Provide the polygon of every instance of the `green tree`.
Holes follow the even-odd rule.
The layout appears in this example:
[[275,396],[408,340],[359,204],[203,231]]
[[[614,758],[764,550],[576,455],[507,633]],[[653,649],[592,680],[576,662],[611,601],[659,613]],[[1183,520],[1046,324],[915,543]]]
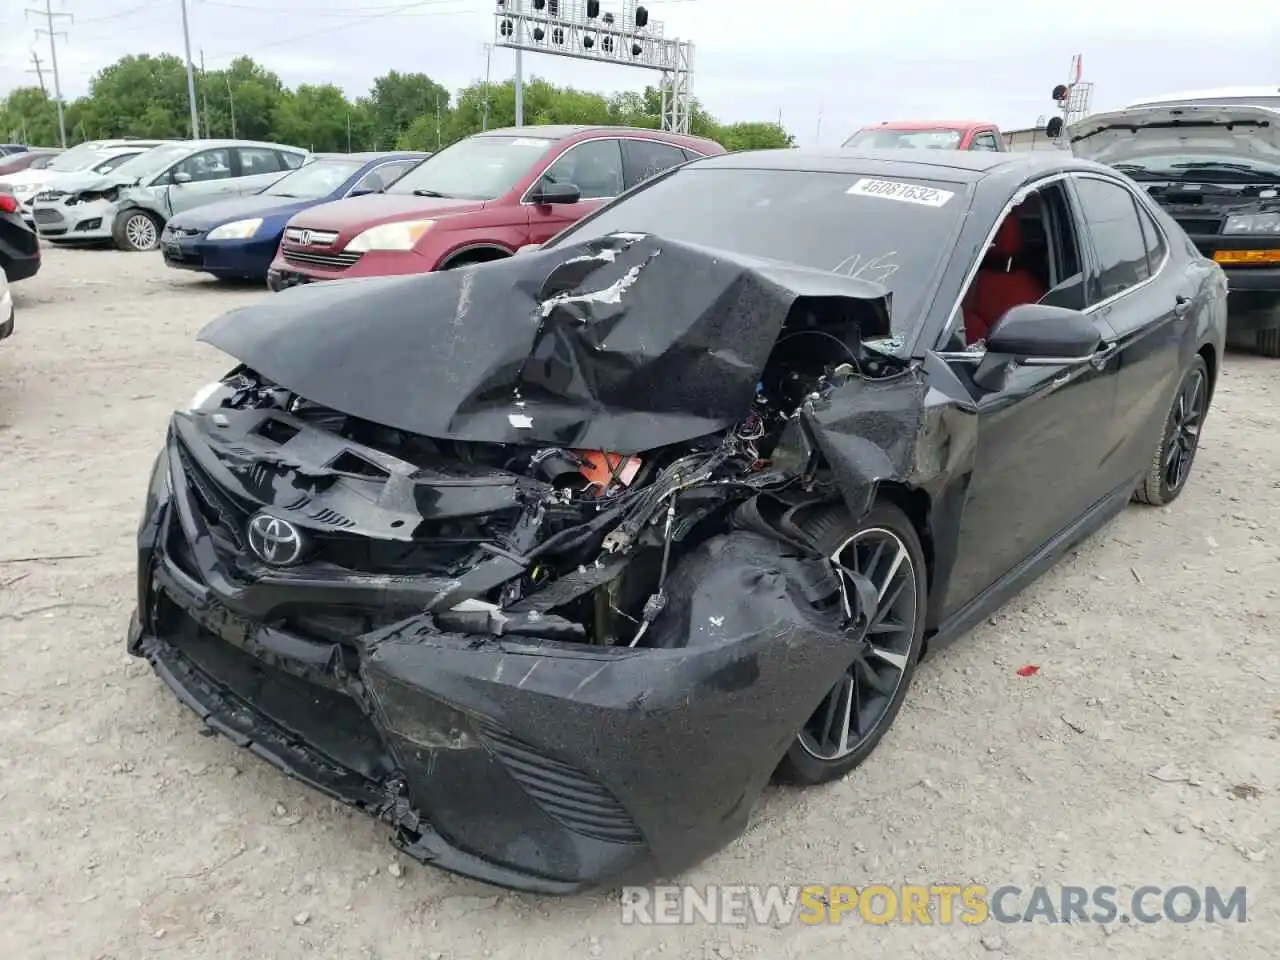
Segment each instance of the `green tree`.
[[[369,137],[378,149],[389,149],[404,137],[413,125],[429,119],[430,146],[424,145],[414,149],[435,149],[435,118],[438,112],[444,121],[448,114],[451,97],[449,91],[422,73],[401,74],[395,70],[376,78],[368,96],[359,101],[369,117]],[[414,141],[423,139],[420,131],[413,136]]]
[[766,122],[740,122],[732,124],[719,126],[712,136],[728,150],[735,151],[787,148],[794,146],[794,137],[790,135],[778,124]]
[[185,65],[178,57],[167,54],[156,56],[144,54],[126,56],[100,71],[91,81],[90,92],[78,121],[106,136],[189,137],[191,133]]
[[[287,92],[280,97],[273,112],[272,125],[276,139],[284,143],[310,149],[317,152],[346,151],[348,143],[348,123],[358,124],[363,121],[363,108],[348,101],[340,88],[331,84],[315,85],[303,84],[292,92]],[[352,147],[358,147],[352,136]]]
[[[59,136],[56,105],[40,87],[19,87],[10,91],[8,95],[0,104],[0,138],[9,141],[25,142],[32,145],[55,146],[59,144]],[[68,121],[67,127],[69,136],[72,126]]]

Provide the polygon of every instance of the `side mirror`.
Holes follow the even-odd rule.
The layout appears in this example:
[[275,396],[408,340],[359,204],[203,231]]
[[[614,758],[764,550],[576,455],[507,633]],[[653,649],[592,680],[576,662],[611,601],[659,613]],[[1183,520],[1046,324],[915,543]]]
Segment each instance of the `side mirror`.
[[359,189],[354,189],[347,195],[350,197],[356,197],[368,195],[382,191],[369,188],[357,188]]
[[542,244],[533,243],[535,244],[529,244],[523,245],[516,249],[515,254],[517,255],[530,253],[536,251],[541,248]]
[[570,204],[578,202],[581,198],[581,189],[574,183],[556,183],[543,180],[535,189],[530,198],[536,204]]
[[1076,310],[1036,303],[1014,306],[998,320],[986,340],[986,354],[974,376],[974,381],[986,390],[1000,389],[1009,370],[1015,365],[1032,366],[1059,366],[1084,362],[1102,346],[1102,338],[1091,318]]
[[175,171],[172,175],[171,179],[174,184],[186,184],[192,182],[192,175],[183,171]]
[[1062,117],[1055,116],[1050,118],[1046,125],[1045,132],[1046,136],[1051,139],[1057,139],[1062,135],[1064,123]]

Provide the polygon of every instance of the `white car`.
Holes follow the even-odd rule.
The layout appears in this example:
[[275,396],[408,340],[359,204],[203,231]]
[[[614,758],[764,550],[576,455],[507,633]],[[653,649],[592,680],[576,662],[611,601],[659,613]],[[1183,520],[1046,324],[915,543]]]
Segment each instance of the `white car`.
[[18,200],[20,212],[29,225],[34,227],[31,202],[38,193],[68,177],[87,172],[107,173],[126,161],[152,148],[173,141],[148,139],[109,140],[87,141],[62,152],[48,167],[36,170],[26,170],[0,177],[0,184],[8,187]]
[[12,335],[14,330],[15,318],[14,304],[11,291],[4,270],[0,268],[0,341]]
[[135,251],[154,250],[159,244],[161,232],[171,215],[220,200],[259,192],[305,162],[310,152],[294,146],[253,141],[209,139],[171,143],[129,160],[107,174],[83,174],[67,178],[35,195],[31,212],[40,238],[56,241],[112,240],[119,249]]

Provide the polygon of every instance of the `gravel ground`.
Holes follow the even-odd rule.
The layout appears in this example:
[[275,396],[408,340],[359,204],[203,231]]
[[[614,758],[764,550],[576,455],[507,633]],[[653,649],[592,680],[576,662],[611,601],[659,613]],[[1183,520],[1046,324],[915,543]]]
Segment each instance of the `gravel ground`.
[[981,883],[1248,887],[1247,924],[883,926],[622,926],[616,893],[557,901],[510,894],[395,858],[384,827],[338,807],[202,729],[143,663],[125,655],[124,632],[133,597],[133,535],[146,477],[170,410],[229,364],[193,334],[219,312],[269,294],[168,271],[155,255],[49,250],[40,276],[16,285],[17,335],[0,345],[0,653],[0,957],[80,960],[141,957],[295,958],[761,957],[1030,957],[1271,958],[1280,939],[1280,870],[1280,722],[1277,563],[1280,553],[1279,363],[1242,353],[1229,356],[1190,488],[1171,509],[1131,509],[970,636],[922,667],[898,723],[869,763],[842,782],[811,791],[771,790],[746,836],[681,879],[690,883]]

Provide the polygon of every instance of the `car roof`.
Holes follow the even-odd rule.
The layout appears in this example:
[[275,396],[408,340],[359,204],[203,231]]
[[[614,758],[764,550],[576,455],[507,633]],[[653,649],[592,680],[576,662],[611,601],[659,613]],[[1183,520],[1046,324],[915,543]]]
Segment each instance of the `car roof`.
[[1058,169],[1096,169],[1098,165],[1079,160],[1065,151],[996,152],[992,151],[924,151],[917,149],[880,150],[859,150],[776,149],[771,150],[734,152],[693,161],[691,167],[698,169],[756,169],[858,174],[898,175],[957,182],[975,182],[994,172],[1024,172],[1029,176]]
[[490,136],[516,137],[520,136],[558,141],[590,133],[632,134],[650,136],[655,135],[665,138],[699,141],[707,141],[707,138],[651,128],[616,125],[584,125],[554,124],[501,128],[486,131],[473,135],[479,137]]
[[352,160],[362,162],[367,162],[380,159],[401,158],[408,159],[425,158],[431,155],[427,152],[421,151],[368,151],[364,152],[343,153],[338,152],[313,153],[312,157],[316,159],[345,160]]
[[877,124],[867,125],[861,129],[865,130],[882,129],[908,131],[916,130],[937,129],[962,130],[978,126],[995,126],[993,122],[978,120],[901,120],[899,121],[887,121]]
[[310,152],[302,148],[285,144],[269,142],[234,139],[199,139],[197,140],[180,140],[170,141],[166,143],[180,144],[195,150],[200,150],[224,147],[259,147],[269,149],[279,149],[306,154]]

